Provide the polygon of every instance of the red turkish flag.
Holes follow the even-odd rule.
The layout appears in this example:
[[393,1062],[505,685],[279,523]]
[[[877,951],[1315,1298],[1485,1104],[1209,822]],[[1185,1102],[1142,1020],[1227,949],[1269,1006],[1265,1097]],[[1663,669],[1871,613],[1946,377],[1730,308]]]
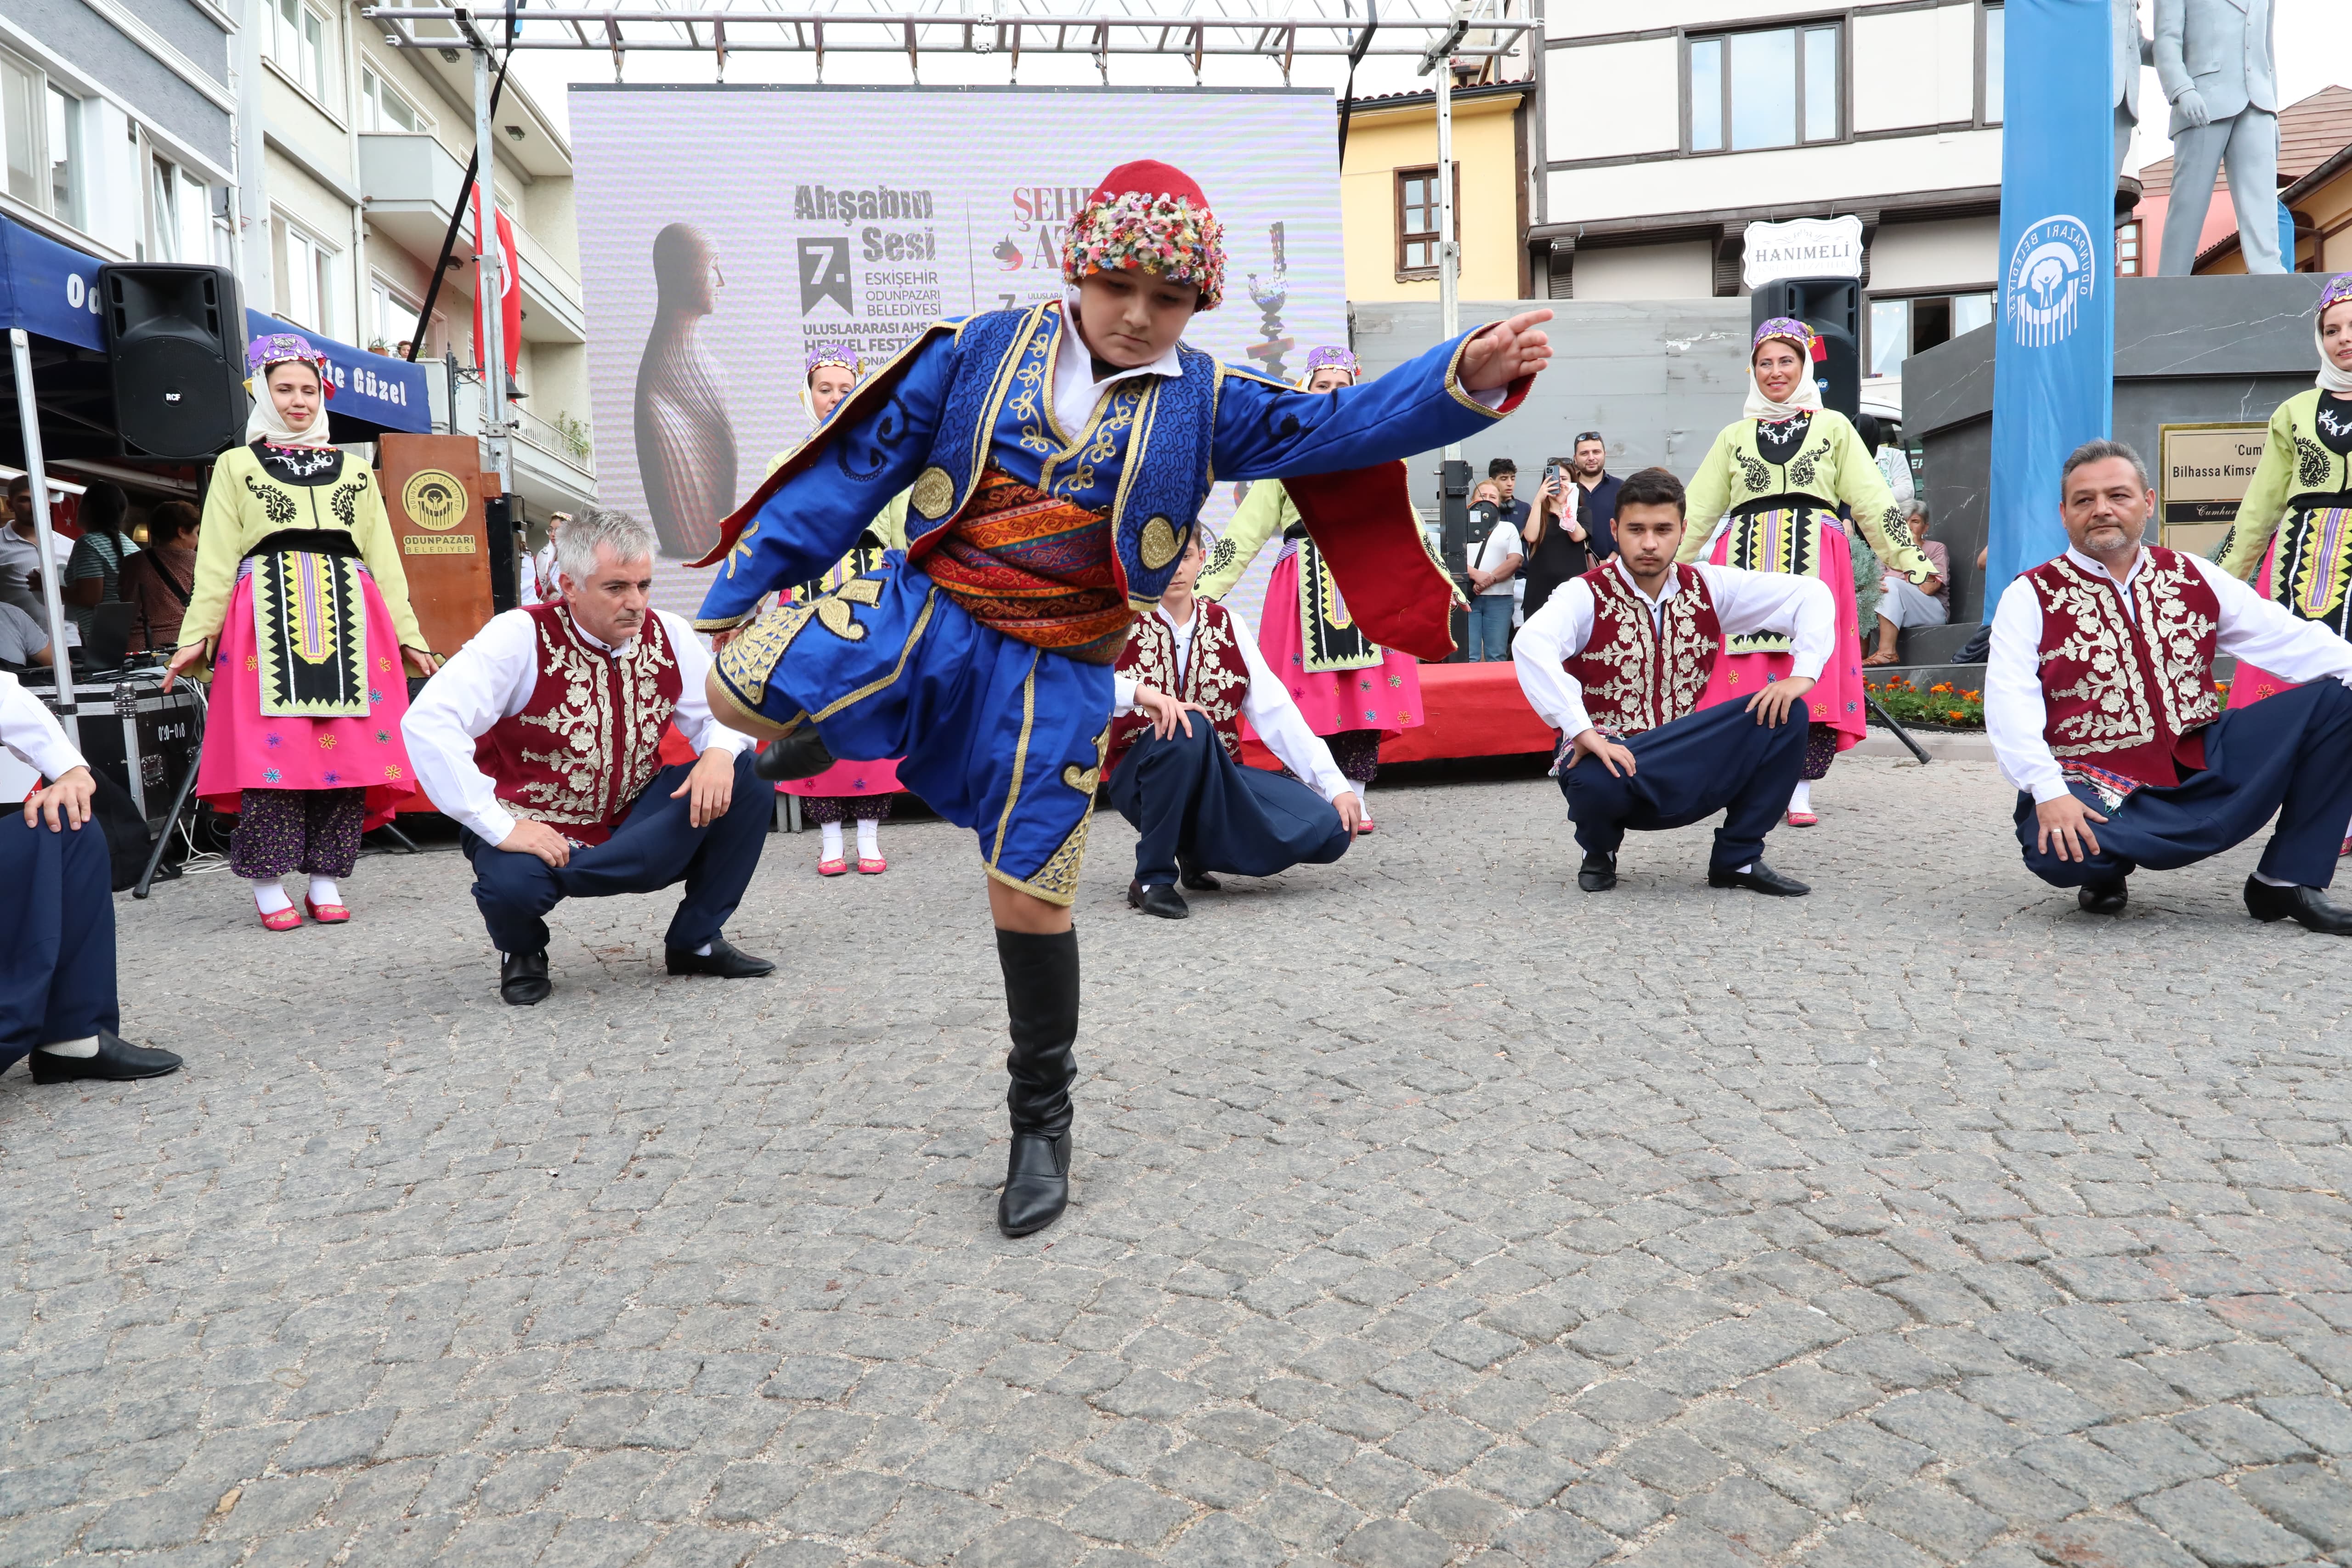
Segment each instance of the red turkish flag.
[[[521,328],[521,299],[518,259],[511,226],[505,211],[499,210],[496,221],[501,289],[500,333],[506,368],[510,375],[518,366]],[[482,347],[487,339],[478,282],[474,328],[478,363],[482,360]],[[473,192],[478,254],[481,247],[484,193],[478,183]]]

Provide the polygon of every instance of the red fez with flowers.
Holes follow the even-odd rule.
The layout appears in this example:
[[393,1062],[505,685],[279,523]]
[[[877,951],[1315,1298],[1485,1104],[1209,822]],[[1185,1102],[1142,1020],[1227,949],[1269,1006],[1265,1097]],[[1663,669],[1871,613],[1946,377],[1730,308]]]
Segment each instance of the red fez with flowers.
[[1066,229],[1062,264],[1066,279],[1074,285],[1091,274],[1109,270],[1142,270],[1200,289],[1199,310],[1213,309],[1222,297],[1224,266],[1223,228],[1195,182],[1171,165],[1145,159],[1123,164],[1108,174]]

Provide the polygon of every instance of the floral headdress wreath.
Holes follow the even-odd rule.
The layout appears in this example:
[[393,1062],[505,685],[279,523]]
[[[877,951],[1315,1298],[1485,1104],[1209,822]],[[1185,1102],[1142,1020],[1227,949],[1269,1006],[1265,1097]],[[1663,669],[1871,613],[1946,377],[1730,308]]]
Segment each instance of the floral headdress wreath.
[[852,344],[838,342],[817,342],[810,345],[806,353],[803,378],[804,384],[820,368],[830,366],[846,369],[855,376],[862,376],[862,363],[856,348]]
[[335,394],[335,384],[329,374],[330,357],[299,333],[277,332],[258,335],[252,339],[247,352],[248,373],[245,386],[249,395],[254,392],[254,377],[266,375],[267,370],[279,363],[304,363],[312,365],[320,378],[323,398],[331,399]]
[[1163,164],[1141,161],[1115,169],[1067,226],[1063,253],[1063,275],[1073,286],[1090,274],[1109,270],[1143,270],[1199,288],[1198,310],[1213,310],[1222,299],[1225,261],[1223,223],[1215,216],[1197,185],[1181,173]]
[[1348,372],[1351,384],[1361,380],[1361,368],[1357,357],[1348,347],[1327,344],[1310,349],[1307,357],[1305,373],[1296,384],[1304,391],[1312,382],[1318,372],[1326,368],[1338,368]]
[[1751,344],[1751,356],[1768,342],[1777,340],[1789,342],[1803,356],[1817,363],[1826,360],[1827,345],[1805,322],[1793,318],[1777,317],[1769,319],[1759,326]]

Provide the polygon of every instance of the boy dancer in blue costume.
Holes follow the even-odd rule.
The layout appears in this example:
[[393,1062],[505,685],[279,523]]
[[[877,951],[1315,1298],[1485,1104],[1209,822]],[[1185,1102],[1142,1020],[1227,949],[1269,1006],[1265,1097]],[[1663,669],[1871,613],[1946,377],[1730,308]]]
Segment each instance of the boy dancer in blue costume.
[[[1423,547],[1400,458],[1463,438],[1515,407],[1550,353],[1539,310],[1470,332],[1366,386],[1316,395],[1219,363],[1178,341],[1193,312],[1217,305],[1224,278],[1222,227],[1195,184],[1168,165],[1145,162],[1115,169],[1067,230],[1065,300],[935,324],[864,384],[722,526],[718,574],[697,624],[726,640],[709,680],[711,700],[730,725],[770,739],[774,777],[806,776],[839,758],[900,758],[900,779],[944,818],[977,832],[1008,1000],[1011,1147],[997,1222],[1008,1237],[1050,1226],[1066,1205],[1080,971],[1070,911],[1113,708],[1113,668],[1136,613],[1154,605],[1188,544],[1213,481],[1282,478],[1368,636],[1429,658],[1449,654],[1452,589]],[[898,490],[908,488],[908,549],[830,595],[754,616],[762,595],[824,572]],[[1164,730],[1177,721],[1177,700],[1145,687],[1135,703]]]

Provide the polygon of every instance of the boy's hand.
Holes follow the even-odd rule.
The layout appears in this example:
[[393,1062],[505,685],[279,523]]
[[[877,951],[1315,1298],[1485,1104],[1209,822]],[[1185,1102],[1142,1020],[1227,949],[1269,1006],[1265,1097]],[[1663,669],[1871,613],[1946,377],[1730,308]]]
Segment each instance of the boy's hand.
[[1551,353],[1548,335],[1538,329],[1554,316],[1549,309],[1528,311],[1485,329],[1473,337],[1463,354],[1460,372],[1463,387],[1474,393],[1505,387],[1519,378],[1535,375],[1547,367]]

